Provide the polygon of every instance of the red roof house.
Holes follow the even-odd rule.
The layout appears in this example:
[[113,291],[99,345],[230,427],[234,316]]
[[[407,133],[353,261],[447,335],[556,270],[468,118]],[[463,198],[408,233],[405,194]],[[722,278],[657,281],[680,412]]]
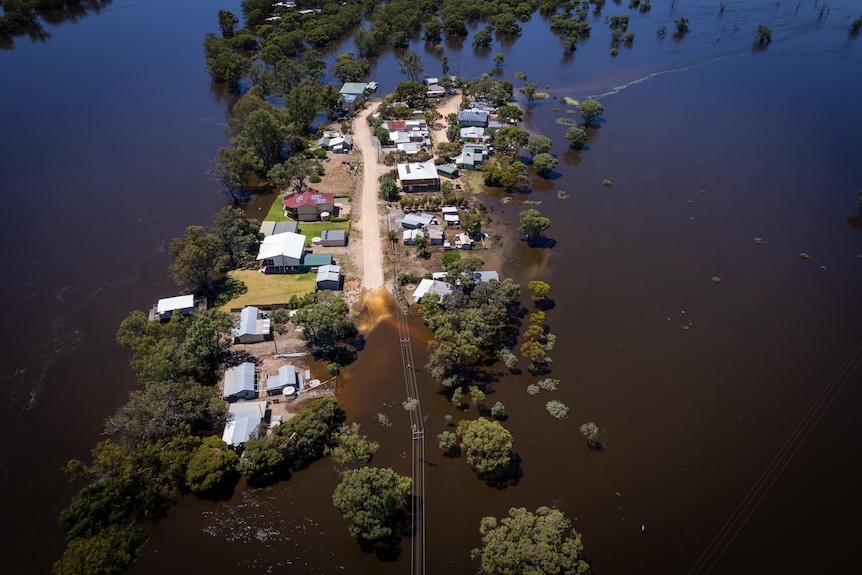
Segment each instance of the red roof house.
[[298,221],[315,221],[319,219],[321,213],[326,212],[332,213],[334,208],[333,197],[333,193],[323,193],[313,189],[309,188],[302,192],[289,194],[283,198],[282,202],[286,215]]

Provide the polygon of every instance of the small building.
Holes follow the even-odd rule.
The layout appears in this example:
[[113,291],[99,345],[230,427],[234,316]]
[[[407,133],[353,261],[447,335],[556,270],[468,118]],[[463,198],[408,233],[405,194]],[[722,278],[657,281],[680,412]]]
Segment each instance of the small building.
[[421,228],[425,226],[437,223],[435,218],[432,214],[424,213],[425,212],[417,214],[408,214],[402,219],[401,226],[408,229]]
[[305,249],[306,236],[289,232],[266,236],[260,246],[257,258],[261,265],[260,272],[265,273],[286,273],[299,270]]
[[422,81],[429,87],[433,85],[439,84],[439,78],[437,77],[427,77]]
[[253,399],[257,397],[257,374],[255,370],[255,364],[251,362],[246,362],[233,367],[227,368],[224,375],[223,398],[228,401],[234,401],[248,399]]
[[406,192],[415,192],[438,191],[440,188],[440,181],[433,161],[418,163],[397,164],[398,177],[402,188]]
[[317,271],[321,266],[330,265],[333,263],[333,258],[331,253],[304,253],[300,266],[300,271],[304,272]]
[[421,237],[424,238],[424,232],[420,229],[409,229],[403,231],[402,236],[402,240],[404,245],[417,245],[417,239]]
[[454,158],[454,162],[457,167],[462,169],[473,170],[482,164],[488,158],[488,151],[486,146],[479,144],[469,144],[465,144],[460,154]]
[[455,245],[456,249],[468,250],[472,250],[474,241],[467,233],[461,233],[456,236]]
[[442,298],[452,293],[454,287],[450,284],[443,281],[431,279],[422,279],[413,294],[414,302],[418,304],[423,297],[428,294],[434,294],[438,295]]
[[332,193],[323,193],[308,187],[304,192],[296,192],[285,196],[282,200],[283,207],[286,215],[294,220],[310,222],[320,220],[320,215],[324,212],[333,212],[334,208],[334,197]]
[[159,299],[157,303],[151,309],[149,313],[149,320],[152,321],[156,320],[167,321],[175,314],[188,315],[198,307],[205,306],[205,298],[197,298],[192,294],[184,295]]
[[236,447],[241,445],[248,441],[257,431],[260,425],[266,418],[266,401],[256,401],[254,402],[243,402],[230,405],[227,416],[226,425],[222,438],[228,445]]
[[267,377],[266,390],[268,396],[282,394],[287,388],[293,388],[294,391],[287,394],[288,395],[294,394],[301,390],[302,379],[299,373],[293,365],[285,365],[280,367],[277,375]]
[[280,233],[290,232],[293,233],[298,233],[299,229],[298,222],[294,221],[283,221],[279,222],[271,221],[265,221],[261,223],[260,232],[264,237]]
[[329,151],[336,153],[347,153],[351,151],[353,147],[352,137],[344,135],[334,138],[330,140],[327,147]]
[[321,234],[321,241],[320,245],[326,247],[333,247],[346,246],[347,240],[346,232],[343,230],[324,230]]
[[428,98],[443,98],[446,94],[446,89],[438,84],[428,84],[427,95]]
[[463,127],[479,127],[484,128],[488,127],[489,115],[487,111],[475,109],[467,109],[460,112],[458,116],[458,123]]
[[340,266],[336,265],[319,266],[316,279],[316,285],[318,290],[331,290],[335,291],[341,289],[341,281]]
[[429,245],[442,245],[445,239],[445,235],[443,230],[441,226],[431,226],[427,226],[425,231],[427,236]]
[[248,306],[241,310],[239,325],[233,329],[233,334],[235,343],[244,344],[255,343],[264,341],[270,338],[272,333],[271,326],[271,320],[256,307]]
[[410,142],[396,144],[396,148],[410,156],[417,154],[425,148],[424,144],[410,141]]
[[345,82],[339,91],[342,96],[350,95],[358,97],[364,97],[366,93],[367,87],[367,83],[357,82]]
[[444,176],[450,179],[455,179],[459,177],[459,171],[457,167],[446,164],[444,164],[437,166],[438,175]]

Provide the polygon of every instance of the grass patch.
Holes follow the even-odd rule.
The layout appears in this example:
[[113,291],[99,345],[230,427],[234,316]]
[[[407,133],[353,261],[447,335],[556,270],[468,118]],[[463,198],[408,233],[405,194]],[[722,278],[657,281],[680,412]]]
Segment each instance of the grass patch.
[[550,96],[548,93],[544,92],[536,92],[534,95],[534,99],[537,100],[544,100],[549,98]]
[[277,221],[275,222],[291,221],[291,219],[284,214],[283,204],[282,203],[283,195],[277,194],[274,199],[272,204],[264,220],[267,221]]
[[562,98],[564,104],[572,106],[578,106],[579,104],[578,100],[575,99],[567,96],[566,96]]
[[302,296],[316,290],[316,273],[294,274],[263,274],[256,270],[233,270],[227,274],[230,279],[244,284],[245,290],[219,307],[220,311],[228,311],[232,308],[239,308],[251,305],[262,305],[286,303],[292,295]]
[[481,193],[484,189],[484,176],[483,172],[476,170],[467,170],[464,172],[467,176],[467,183],[471,191],[475,193]]
[[346,234],[349,234],[350,222],[348,221],[344,221],[342,222],[299,222],[299,229],[300,233],[306,236],[306,245],[311,245],[311,241],[313,237],[320,237],[322,232],[325,230],[344,230]]

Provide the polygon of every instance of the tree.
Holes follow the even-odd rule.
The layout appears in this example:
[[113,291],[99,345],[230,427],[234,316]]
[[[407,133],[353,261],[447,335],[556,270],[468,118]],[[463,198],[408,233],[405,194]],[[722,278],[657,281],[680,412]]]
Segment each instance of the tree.
[[489,47],[492,41],[492,37],[490,29],[487,27],[480,30],[475,34],[471,45],[475,48],[485,48]]
[[352,340],[357,334],[356,326],[349,318],[349,308],[342,297],[331,296],[316,304],[309,305],[298,310],[293,321],[303,329],[301,337],[311,345],[330,355],[336,350],[340,342]]
[[529,83],[518,90],[527,97],[528,107],[528,111],[531,106],[534,100],[537,89],[537,85],[533,83]]
[[504,404],[498,401],[494,405],[491,409],[491,414],[493,418],[498,420],[502,420],[506,419],[506,412]]
[[521,161],[514,161],[503,172],[500,179],[500,184],[507,192],[520,192],[527,189],[529,185],[529,179],[524,173],[526,167]]
[[352,465],[365,465],[370,462],[373,455],[379,447],[378,443],[373,441],[369,441],[367,437],[360,434],[360,425],[354,422],[349,426],[344,426],[334,435],[335,446],[327,449],[327,453],[337,465],[341,466]]
[[546,407],[547,411],[554,417],[558,419],[562,419],[567,415],[569,410],[568,406],[557,400],[552,400],[547,402]]
[[228,258],[230,266],[234,268],[244,253],[249,255],[258,244],[258,234],[259,227],[256,221],[247,217],[242,209],[230,206],[225,206],[214,215],[211,233],[218,239],[219,247]]
[[570,146],[575,149],[582,149],[586,138],[586,132],[581,128],[577,126],[571,126],[566,131],[565,135],[566,139],[570,141]]
[[479,476],[494,476],[503,473],[509,466],[511,459],[511,451],[513,440],[511,433],[497,421],[492,421],[481,417],[475,420],[465,420],[459,423],[456,431],[459,439],[461,450],[465,454],[468,463]]
[[409,81],[417,83],[421,81],[424,68],[421,56],[417,53],[411,50],[407,50],[398,61],[400,72],[408,77]]
[[215,270],[218,266],[219,254],[219,239],[202,226],[188,226],[183,238],[173,238],[169,246],[168,252],[172,260],[169,270],[174,280],[181,291],[188,293],[198,293],[207,285],[210,272]]
[[602,104],[596,100],[592,99],[588,99],[581,102],[577,107],[578,111],[584,119],[585,126],[589,127],[589,126],[593,125],[595,119],[602,115],[604,110]]
[[306,189],[306,179],[316,173],[316,161],[299,156],[291,156],[285,161],[274,166],[267,174],[267,176],[273,186],[279,190],[284,190],[289,187],[293,187],[293,192],[299,193]]
[[533,280],[528,283],[528,287],[532,293],[532,300],[537,303],[545,300],[550,289],[550,286],[545,281]]
[[206,64],[206,69],[216,83],[228,83],[232,92],[239,92],[239,81],[246,76],[251,68],[249,60],[233,50],[226,39],[217,37],[212,34],[208,34],[204,41]]
[[557,165],[558,160],[549,154],[547,153],[541,153],[534,156],[533,161],[534,166],[537,168],[539,175],[546,176],[552,172]]
[[102,531],[89,537],[73,539],[61,557],[53,566],[52,573],[56,575],[85,575],[96,573],[107,575],[117,575],[129,569],[139,557],[141,547],[149,536],[144,528],[136,524],[113,525]]
[[599,432],[598,426],[591,421],[580,426],[579,430],[585,438],[588,446],[592,449],[596,449],[601,448],[601,443],[597,440]]
[[332,72],[334,76],[339,78],[343,82],[360,82],[367,76],[369,69],[369,62],[363,58],[354,59],[354,52],[348,52],[337,56],[332,68]]
[[479,560],[481,572],[486,575],[510,575],[532,573],[540,573],[550,575],[589,575],[591,571],[588,563],[582,559],[583,547],[579,534],[571,528],[570,522],[561,511],[542,506],[533,513],[523,508],[511,508],[507,517],[499,521],[493,517],[484,517],[479,525],[484,547],[472,550],[471,555],[474,560]]
[[439,42],[442,38],[442,25],[440,21],[437,17],[432,17],[424,22],[423,39],[430,42]]
[[680,35],[690,32],[690,29],[688,25],[688,19],[684,18],[679,18],[674,20],[675,26],[676,26],[677,34]]
[[549,228],[551,224],[550,220],[542,215],[538,210],[533,209],[529,209],[519,213],[519,233],[529,240],[535,240],[542,236],[545,230]]
[[438,435],[438,444],[440,448],[446,456],[451,457],[455,456],[458,452],[458,442],[457,435],[449,431],[444,431]]
[[374,134],[378,139],[381,146],[388,146],[390,143],[390,133],[384,126],[380,126],[375,129]]
[[538,154],[549,152],[553,146],[553,141],[546,136],[539,134],[530,137],[525,148],[534,156]]
[[399,196],[398,188],[395,179],[390,176],[383,176],[380,180],[380,197],[385,201],[390,202],[397,201]]
[[523,112],[515,105],[511,104],[507,104],[496,109],[499,122],[514,123],[520,122],[523,118]]
[[205,495],[232,488],[239,476],[236,470],[238,458],[235,452],[229,449],[226,443],[220,438],[216,436],[209,436],[204,439],[201,445],[190,460],[186,473],[186,483],[192,492],[199,495]]
[[493,60],[495,65],[495,69],[497,70],[501,69],[503,63],[504,63],[505,59],[505,55],[501,53],[499,53],[494,55]]
[[412,481],[409,477],[400,476],[391,469],[370,467],[366,466],[356,470],[349,470],[344,473],[341,481],[333,493],[333,504],[349,523],[349,531],[352,536],[361,541],[368,542],[376,542],[389,538],[394,534],[410,494]]
[[764,25],[759,25],[756,31],[755,40],[760,44],[770,43],[772,39],[772,29]]
[[395,101],[402,101],[407,103],[411,108],[424,108],[427,98],[427,87],[419,82],[413,81],[402,82],[397,85],[395,90],[392,95]]
[[219,24],[223,39],[224,38],[232,38],[234,35],[234,29],[239,22],[239,19],[234,14],[229,11],[223,10],[219,10],[218,15]]

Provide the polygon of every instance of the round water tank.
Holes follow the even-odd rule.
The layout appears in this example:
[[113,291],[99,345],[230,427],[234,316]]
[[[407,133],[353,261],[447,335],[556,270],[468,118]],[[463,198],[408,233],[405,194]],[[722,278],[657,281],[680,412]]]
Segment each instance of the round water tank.
[[313,237],[312,240],[312,245],[315,246],[320,246],[322,241],[321,237]]
[[286,396],[294,395],[296,393],[296,389],[292,386],[288,386],[283,389],[283,395]]
[[328,221],[330,218],[330,212],[326,211],[322,212],[321,211],[320,217],[322,221]]

